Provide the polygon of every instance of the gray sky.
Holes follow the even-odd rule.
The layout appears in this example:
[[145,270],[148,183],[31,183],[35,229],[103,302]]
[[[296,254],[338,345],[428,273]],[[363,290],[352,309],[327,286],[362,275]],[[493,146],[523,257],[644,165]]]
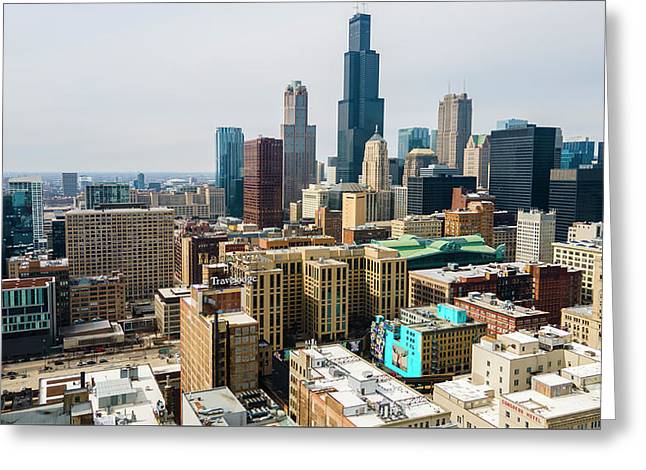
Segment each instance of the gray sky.
[[[308,86],[310,98],[310,122],[317,125],[317,158],[324,161],[336,152],[337,103],[342,93],[343,54],[347,49],[347,24],[355,3],[317,3],[311,4],[6,5],[4,47],[4,171],[214,171],[213,129],[218,126],[240,126],[247,137],[278,136],[282,113],[282,93],[287,82],[298,78]],[[503,2],[499,3],[366,3],[366,11],[372,15],[372,47],[381,54],[380,94],[385,100],[385,134],[391,156],[396,155],[396,129],[411,126],[436,127],[437,105],[451,81],[453,91],[462,91],[463,78],[473,102],[473,132],[489,132],[499,118],[520,117],[539,124],[561,126],[565,135],[586,135],[598,141],[603,135],[604,6],[602,2]]]

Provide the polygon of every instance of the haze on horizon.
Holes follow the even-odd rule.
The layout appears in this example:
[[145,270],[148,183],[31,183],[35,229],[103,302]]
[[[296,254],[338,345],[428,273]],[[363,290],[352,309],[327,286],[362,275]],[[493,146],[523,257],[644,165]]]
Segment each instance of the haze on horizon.
[[[317,125],[317,160],[324,161],[336,154],[337,102],[342,96],[343,55],[347,48],[347,28],[355,3],[267,3],[263,4],[63,4],[4,5],[3,171],[145,171],[214,171],[213,131],[219,126],[242,126],[246,139],[261,135],[278,136],[282,117],[282,94],[287,83],[299,79],[309,88],[309,122]],[[451,92],[466,90],[473,101],[473,133],[489,132],[499,119],[513,117],[562,128],[564,136],[581,135],[602,141],[604,118],[604,3],[580,2],[366,3],[366,12],[372,15],[372,46],[380,55],[380,96],[385,99],[385,135],[391,156],[397,155],[397,128],[416,126],[436,127],[438,103],[451,83]]]

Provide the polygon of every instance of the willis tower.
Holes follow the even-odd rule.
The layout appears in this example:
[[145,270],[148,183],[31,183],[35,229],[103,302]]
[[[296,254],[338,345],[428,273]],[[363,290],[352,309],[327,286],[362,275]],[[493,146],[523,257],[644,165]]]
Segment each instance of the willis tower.
[[338,136],[336,165],[331,161],[329,166],[336,166],[336,182],[357,182],[361,173],[365,144],[377,129],[383,136],[384,104],[383,98],[379,98],[379,54],[370,48],[370,39],[371,17],[367,14],[357,13],[349,20],[349,50],[344,55],[344,76],[343,99],[338,102]]

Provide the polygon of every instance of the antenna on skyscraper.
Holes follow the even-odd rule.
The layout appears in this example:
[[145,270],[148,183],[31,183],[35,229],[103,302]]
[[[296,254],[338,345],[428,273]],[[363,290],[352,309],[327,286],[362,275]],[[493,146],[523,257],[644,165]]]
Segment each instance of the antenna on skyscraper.
[[449,79],[448,84],[448,94],[452,93],[451,92],[451,83]]
[[463,80],[463,93],[466,93],[466,77],[464,77]]

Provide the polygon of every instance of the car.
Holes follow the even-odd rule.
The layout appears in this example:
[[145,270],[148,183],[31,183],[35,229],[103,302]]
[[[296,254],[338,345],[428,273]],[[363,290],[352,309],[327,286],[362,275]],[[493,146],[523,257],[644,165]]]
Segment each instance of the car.
[[89,360],[88,362],[87,360],[87,365],[95,365],[97,362],[93,360]]
[[54,361],[54,365],[61,366],[59,365],[64,365],[64,361],[60,360],[56,360],[58,361]]
[[84,361],[80,361],[77,363],[77,367],[82,367],[88,364]]
[[109,360],[105,358],[101,358],[99,361],[99,363],[107,363],[108,361]]
[[13,371],[10,371],[6,374],[11,377],[12,375],[13,377],[17,376],[17,372]]

